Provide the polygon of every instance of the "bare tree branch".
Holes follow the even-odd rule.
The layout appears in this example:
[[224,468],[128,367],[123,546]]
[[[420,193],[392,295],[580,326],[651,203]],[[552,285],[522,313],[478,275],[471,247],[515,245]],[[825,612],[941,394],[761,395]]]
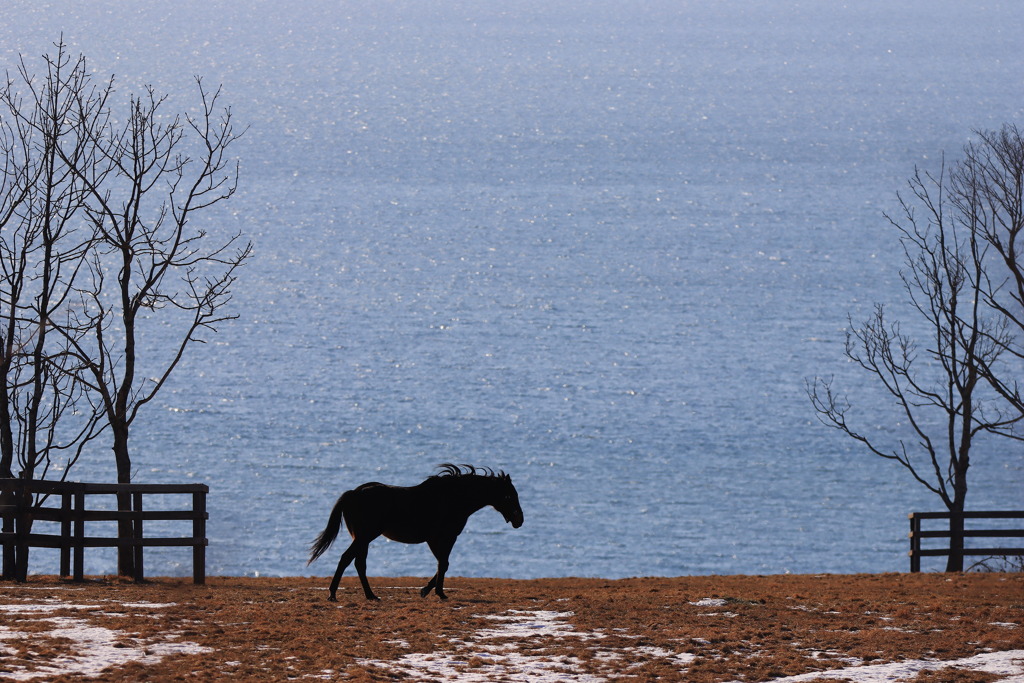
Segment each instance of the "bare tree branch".
[[[947,174],[944,161],[937,176],[917,169],[908,182],[908,196],[898,195],[901,215],[886,217],[897,230],[905,258],[901,275],[908,302],[930,335],[924,347],[901,331],[900,322],[888,322],[883,305],[876,305],[874,315],[859,325],[850,320],[844,355],[876,378],[910,428],[915,444],[900,438],[887,447],[851,424],[852,405],[834,392],[832,378],[808,381],[806,390],[820,421],[862,444],[874,455],[901,463],[918,483],[939,497],[951,512],[951,548],[962,548],[967,479],[974,441],[982,432],[1021,441],[1024,416],[1017,377],[1021,366],[1007,361],[1023,359],[1021,339],[1024,300],[1019,235],[1024,219],[1021,202],[1024,173],[1024,145],[1016,128],[1005,128],[1001,133],[982,135],[982,144],[967,147],[964,158]],[[962,570],[962,555],[951,553],[947,570]]]
[[[24,477],[45,476],[60,453],[65,472],[106,427],[110,429],[119,483],[132,480],[129,431],[140,410],[157,395],[194,341],[200,343],[223,322],[237,317],[228,311],[238,271],[253,251],[239,232],[221,236],[197,222],[197,216],[235,195],[239,176],[239,164],[229,154],[242,131],[236,130],[230,109],[220,105],[221,89],[210,91],[196,78],[200,107],[196,115],[165,116],[167,98],[149,87],[127,99],[124,116],[114,117],[113,80],[95,85],[82,57],[74,59],[59,42],[56,57],[44,57],[45,74],[37,78],[24,60],[0,88],[0,372],[6,389],[0,393],[0,476],[11,476],[16,464]],[[130,573],[131,552],[120,554],[119,571]],[[152,325],[162,328],[159,344],[146,332]],[[177,330],[168,345],[165,329]]]

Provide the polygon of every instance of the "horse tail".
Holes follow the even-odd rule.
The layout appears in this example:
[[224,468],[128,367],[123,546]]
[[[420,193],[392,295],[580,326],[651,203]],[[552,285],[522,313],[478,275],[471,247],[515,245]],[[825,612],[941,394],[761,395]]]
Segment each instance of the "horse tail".
[[310,558],[307,563],[307,566],[315,560],[329,548],[339,534],[343,521],[343,511],[345,499],[349,492],[345,492],[338,499],[332,510],[326,527],[317,537],[310,548]]

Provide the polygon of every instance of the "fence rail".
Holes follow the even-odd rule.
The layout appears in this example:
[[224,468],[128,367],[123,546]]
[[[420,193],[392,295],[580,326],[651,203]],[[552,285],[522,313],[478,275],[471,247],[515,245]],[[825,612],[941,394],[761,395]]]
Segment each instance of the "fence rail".
[[[84,577],[84,549],[88,547],[103,547],[132,548],[134,553],[135,581],[144,580],[144,547],[192,547],[193,583],[205,584],[207,500],[209,487],[203,484],[116,484],[0,479],[0,514],[3,524],[0,538],[2,542],[4,575],[11,575],[15,558],[31,548],[60,548],[60,574],[81,581]],[[148,521],[174,521],[192,521],[191,536],[145,537],[143,524]],[[174,494],[191,495],[191,509],[147,509],[144,505],[145,497]],[[131,533],[128,537],[86,535],[86,522],[131,522]],[[87,507],[90,496],[130,496],[130,510],[99,509]],[[60,534],[34,533],[31,528],[36,521],[59,522]],[[23,581],[28,567],[23,564],[17,571]]]
[[[952,514],[948,512],[913,512],[909,514],[910,528],[909,538],[910,542],[910,572],[920,572],[920,558],[930,556],[948,556],[954,553],[964,556],[1024,556],[1024,547],[965,547],[961,549],[951,550],[948,544],[943,548],[922,548],[922,539],[937,538],[949,539],[951,535],[949,528],[942,530],[922,530],[922,522],[926,520],[949,520]],[[1024,538],[1024,529],[971,529],[965,528],[963,532],[963,538]],[[961,513],[964,520],[1024,519],[1024,511],[974,511]]]

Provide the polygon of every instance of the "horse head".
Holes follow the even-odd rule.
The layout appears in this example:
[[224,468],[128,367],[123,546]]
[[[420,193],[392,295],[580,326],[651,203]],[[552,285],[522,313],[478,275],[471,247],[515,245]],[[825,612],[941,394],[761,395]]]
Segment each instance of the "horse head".
[[521,527],[525,518],[521,508],[517,491],[512,483],[511,478],[508,474],[501,473],[495,476],[497,486],[495,492],[495,499],[491,504],[504,518],[506,522],[511,524],[515,528]]

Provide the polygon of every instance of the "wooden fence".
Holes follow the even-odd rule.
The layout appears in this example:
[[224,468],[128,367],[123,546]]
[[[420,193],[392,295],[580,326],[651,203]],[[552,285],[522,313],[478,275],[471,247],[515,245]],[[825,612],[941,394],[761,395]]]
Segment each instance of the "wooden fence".
[[[205,583],[206,547],[208,543],[206,536],[206,498],[209,488],[203,484],[110,484],[11,479],[0,479],[0,513],[3,523],[0,537],[2,541],[5,575],[14,566],[15,548],[60,548],[60,574],[81,582],[84,571],[84,552],[87,547],[128,547],[134,549],[135,581],[144,580],[143,550],[147,547],[192,547],[193,581],[197,584]],[[144,521],[191,520],[191,536],[144,537]],[[169,494],[191,494],[191,509],[145,509],[143,498]],[[127,537],[86,535],[86,522],[131,521],[131,535]],[[88,508],[88,501],[103,496],[130,496],[130,510]],[[58,534],[35,533],[33,527],[37,521],[57,522],[61,526]],[[20,570],[23,575],[28,570],[24,565]]]
[[[909,514],[910,526],[910,572],[920,572],[920,558],[928,556],[948,556],[955,552],[964,556],[984,556],[989,557],[1012,556],[1024,556],[1024,547],[969,547],[965,540],[969,538],[1024,538],[1024,529],[979,529],[967,528],[966,520],[1024,519],[1024,511],[977,511],[962,513],[965,521],[964,537],[965,541],[963,550],[951,551],[948,540],[942,548],[922,548],[922,539],[933,538],[949,539],[951,535],[948,526],[950,512],[914,512]],[[926,520],[947,520],[946,528],[939,530],[922,530],[922,522]]]

